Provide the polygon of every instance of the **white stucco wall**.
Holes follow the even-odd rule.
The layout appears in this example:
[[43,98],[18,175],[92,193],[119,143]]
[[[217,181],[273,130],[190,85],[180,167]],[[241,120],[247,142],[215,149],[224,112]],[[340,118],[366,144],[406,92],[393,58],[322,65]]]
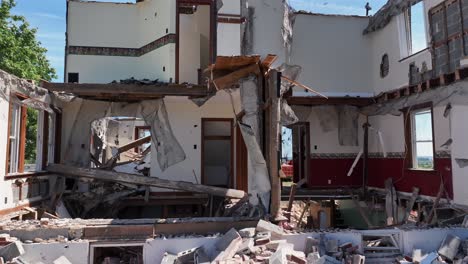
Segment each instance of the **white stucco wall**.
[[[159,168],[156,155],[152,155],[151,166],[151,175],[163,179],[174,180],[178,181],[201,182],[201,118],[234,118],[233,112],[228,95],[224,92],[219,92],[216,97],[212,98],[204,105],[200,107],[184,98],[166,97],[165,101],[170,122],[175,136],[181,145],[186,155],[186,159],[174,166],[170,167],[163,172]],[[236,91],[236,108],[238,112],[240,108],[238,98],[238,94]],[[166,189],[159,189],[162,191],[171,191]],[[151,153],[156,153],[153,148]],[[197,179],[194,178],[194,171]],[[196,149],[193,148],[196,144]]]
[[[375,130],[381,131],[386,152],[405,152],[405,147],[404,122],[405,116],[402,114],[398,116],[390,115],[374,116],[369,117],[369,122],[374,130],[370,130],[369,135],[369,152],[382,152],[381,144],[380,144],[378,136]],[[450,122],[449,118],[445,118],[443,115],[445,107],[433,107],[433,113],[434,127],[433,129],[434,133],[435,151],[448,151],[451,150],[440,146],[443,144],[450,138]]]
[[[175,1],[158,1],[154,0],[133,4],[86,2],[69,2],[68,19],[68,45],[73,46],[108,47],[131,48],[140,48],[147,44],[168,34],[175,34],[176,30],[175,13]],[[175,80],[175,44],[171,43],[138,57],[82,55],[67,55],[67,72],[78,72],[80,83],[104,83],[132,77],[139,79],[158,79],[166,82]]]
[[[298,81],[329,96],[372,96],[373,92],[369,76],[371,56],[369,51],[371,47],[367,37],[361,34],[368,23],[368,17],[362,17],[307,14],[297,14],[294,26],[291,63],[302,66],[302,73]],[[295,89],[295,96],[302,96],[315,95],[311,93],[304,93],[302,89]]]
[[[409,84],[409,65],[414,62],[417,67],[421,68],[423,62],[426,62],[428,69],[432,69],[432,63],[430,51],[426,50],[412,56],[405,55],[403,51],[402,37],[404,37],[403,24],[403,14],[393,17],[388,25],[382,29],[378,30],[367,35],[371,42],[371,68],[370,75],[373,88],[376,95],[380,93],[397,89]],[[424,0],[425,19],[426,29],[426,40],[430,42],[428,15],[429,10],[436,5],[442,2],[442,0]],[[384,78],[380,78],[380,68],[381,58],[386,53],[389,58],[389,74]]]
[[468,186],[468,167],[461,168],[457,163],[455,159],[468,159],[468,142],[467,138],[468,124],[467,120],[468,106],[462,106],[458,105],[452,107],[451,114],[451,137],[453,141],[451,146],[452,152],[453,187],[454,193],[454,202],[460,204],[468,204],[468,193],[466,190],[466,186]]
[[[0,162],[0,170],[0,210],[7,208],[12,207],[13,203],[12,194],[12,190],[11,185],[12,181],[5,181],[4,177],[6,170],[7,149],[8,133],[8,125],[2,125],[0,128]],[[9,107],[9,103],[0,97],[0,123],[3,124],[8,124]]]

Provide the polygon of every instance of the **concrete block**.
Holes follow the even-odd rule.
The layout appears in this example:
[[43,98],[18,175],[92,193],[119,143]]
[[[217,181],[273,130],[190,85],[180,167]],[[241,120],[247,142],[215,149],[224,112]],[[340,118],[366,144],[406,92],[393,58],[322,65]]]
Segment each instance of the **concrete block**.
[[164,255],[163,260],[162,258],[161,264],[175,264],[176,260],[177,260],[177,256],[169,253],[167,251]]
[[421,249],[414,249],[412,253],[412,258],[413,262],[418,263],[420,263],[425,256],[423,255],[425,254],[423,254]]
[[254,242],[253,238],[247,238],[243,240],[236,253],[241,255],[245,254],[249,254],[253,252],[254,252]]
[[423,264],[430,264],[435,260],[437,259],[439,255],[435,252],[433,252],[427,255],[426,256],[420,263]]
[[178,253],[176,263],[180,264],[184,263],[193,262],[195,258],[195,254],[198,249],[199,248],[192,248]]
[[322,256],[317,262],[317,264],[341,264],[341,262],[332,257],[325,255],[326,256]]
[[268,260],[268,263],[271,264],[282,264],[287,263],[286,250],[285,248],[280,247],[273,255],[272,254]]
[[338,252],[338,241],[333,239],[330,239],[326,241],[325,246],[326,252],[333,253]]
[[200,248],[200,249],[196,251],[195,256],[195,264],[209,264],[211,262],[209,257],[203,249],[204,248]]
[[365,256],[357,254],[355,255],[353,255],[352,260],[352,264],[365,264]]
[[305,245],[305,249],[304,251],[307,255],[314,252],[318,252],[319,248],[320,242],[319,240],[312,237],[307,237],[306,240]]
[[443,241],[438,251],[439,254],[451,260],[455,259],[453,258],[457,255],[461,243],[461,239],[459,237],[449,234],[448,234]]
[[285,240],[273,240],[275,241],[271,241],[266,244],[265,245],[266,248],[271,250],[276,251],[280,245],[281,244],[285,244],[288,242]]
[[271,236],[272,240],[279,240],[283,238],[284,233],[282,228],[269,222],[262,220],[260,220],[257,225],[256,230],[258,232],[267,232],[267,231],[271,233]]
[[53,261],[53,264],[73,264],[64,256],[62,256]]
[[232,228],[222,236],[220,240],[216,245],[216,248],[221,251],[225,250],[231,243],[234,240],[241,240],[241,237],[237,231],[233,228]]
[[240,246],[242,243],[242,239],[238,233],[235,229],[231,229],[224,235],[216,245],[216,249],[221,252],[217,255],[217,256],[214,261],[221,261],[232,258],[238,250]]
[[307,263],[312,264],[313,264],[317,263],[320,258],[320,256],[319,252],[312,252],[307,255]]
[[255,228],[253,227],[251,228],[245,228],[238,231],[239,235],[243,238],[253,238],[255,235]]
[[0,257],[3,257],[4,260],[9,261],[16,257],[23,255],[25,252],[25,251],[21,243],[22,242],[17,241],[9,244],[0,248]]

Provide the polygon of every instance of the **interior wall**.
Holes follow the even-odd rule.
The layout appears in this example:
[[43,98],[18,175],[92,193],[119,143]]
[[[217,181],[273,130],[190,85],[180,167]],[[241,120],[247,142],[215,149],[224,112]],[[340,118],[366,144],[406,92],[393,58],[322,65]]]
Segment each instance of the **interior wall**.
[[436,156],[434,157],[435,167],[434,171],[415,170],[407,169],[405,165],[405,154],[404,115],[396,116],[389,115],[369,117],[369,122],[372,127],[382,132],[383,141],[388,157],[384,158],[377,134],[371,130],[369,134],[369,151],[371,154],[369,162],[369,186],[373,187],[384,188],[384,183],[387,178],[393,178],[395,185],[397,191],[408,192],[412,192],[412,187],[420,187],[420,194],[431,196],[436,196],[438,192],[441,181],[443,181],[449,196],[453,197],[452,181],[451,148],[441,147],[451,136],[450,127],[450,119],[443,116],[445,107],[436,107],[433,109],[434,131],[434,140]]
[[[330,96],[373,96],[373,89],[369,75],[371,58],[370,54],[371,44],[362,32],[368,24],[368,17],[347,16],[312,14],[296,14],[291,55],[291,63],[302,67],[302,73],[299,78],[300,82]],[[317,96],[311,92],[306,93],[303,89],[297,88],[293,91],[295,96]]]
[[[241,55],[241,25],[232,23],[220,23],[218,20],[217,35],[217,56],[224,56]],[[241,7],[240,0],[231,0],[227,1],[223,1],[223,6],[218,12],[219,15],[223,14],[236,15],[241,15]]]
[[[158,1],[152,0],[134,4],[128,3],[77,2],[73,1],[69,2],[68,41],[68,45],[73,46],[100,47],[108,47],[138,49],[163,37],[175,33],[175,1]],[[156,79],[167,82],[175,80],[175,43],[170,41],[164,45],[140,56],[90,55],[77,55],[73,54],[67,55],[67,72],[79,72],[80,83],[105,83],[133,77],[139,79]]]
[[452,108],[451,113],[451,137],[453,141],[451,146],[452,156],[451,163],[453,170],[453,182],[454,202],[460,204],[468,205],[468,192],[465,190],[468,183],[468,167],[463,167],[458,164],[457,160],[462,159],[468,159],[468,142],[467,138],[468,124],[467,120],[468,106],[463,106],[457,105]]

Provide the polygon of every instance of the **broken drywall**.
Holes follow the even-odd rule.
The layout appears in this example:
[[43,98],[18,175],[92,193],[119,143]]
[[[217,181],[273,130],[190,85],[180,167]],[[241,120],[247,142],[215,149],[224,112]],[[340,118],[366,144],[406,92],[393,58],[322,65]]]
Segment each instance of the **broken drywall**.
[[[12,100],[16,103],[30,107],[47,111],[53,113],[53,111],[50,106],[53,102],[53,95],[51,94],[45,89],[38,86],[33,83],[17,77],[2,70],[0,70],[0,98],[1,98],[8,102]],[[26,96],[30,98],[23,100],[19,100],[16,96],[12,96],[16,93],[21,94]]]
[[320,124],[321,127],[323,132],[330,132],[338,128],[338,114],[335,106],[329,106],[323,105],[325,106],[317,106],[312,108],[312,111],[314,111],[319,120]]
[[342,106],[337,106],[338,114],[338,132],[339,142],[341,146],[358,146],[358,121],[359,115],[358,108],[354,106],[344,105]]
[[64,163],[81,167],[89,167],[90,161],[89,149],[90,145],[91,123],[95,120],[106,117],[126,116],[129,117],[142,117],[151,128],[152,141],[157,143],[155,146],[158,153],[157,160],[162,171],[175,164],[185,159],[185,153],[175,137],[172,131],[163,99],[146,101],[139,103],[119,103],[77,99],[71,103],[65,105],[63,111],[65,118],[73,118],[73,123],[68,131],[68,134],[63,136],[66,140],[64,159]]
[[288,1],[284,0],[283,1],[283,20],[281,30],[283,42],[283,44],[286,50],[286,59],[288,63],[290,60],[291,49],[293,38],[293,27],[295,19],[295,15],[294,10],[288,3]]

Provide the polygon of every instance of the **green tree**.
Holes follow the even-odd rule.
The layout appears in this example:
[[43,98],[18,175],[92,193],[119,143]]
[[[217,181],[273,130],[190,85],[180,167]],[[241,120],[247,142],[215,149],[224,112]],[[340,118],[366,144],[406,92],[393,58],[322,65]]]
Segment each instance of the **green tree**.
[[25,156],[25,160],[26,164],[34,164],[36,160],[36,151],[37,137],[38,111],[34,109],[30,108],[27,108],[27,118],[26,133]]
[[29,24],[23,16],[15,15],[11,14],[11,10],[16,4],[14,0],[1,0],[0,11],[0,69],[4,70],[21,78],[29,79],[37,81],[41,79],[49,81],[56,77],[55,69],[52,68],[46,57],[46,50],[36,38],[37,29],[31,28]]

